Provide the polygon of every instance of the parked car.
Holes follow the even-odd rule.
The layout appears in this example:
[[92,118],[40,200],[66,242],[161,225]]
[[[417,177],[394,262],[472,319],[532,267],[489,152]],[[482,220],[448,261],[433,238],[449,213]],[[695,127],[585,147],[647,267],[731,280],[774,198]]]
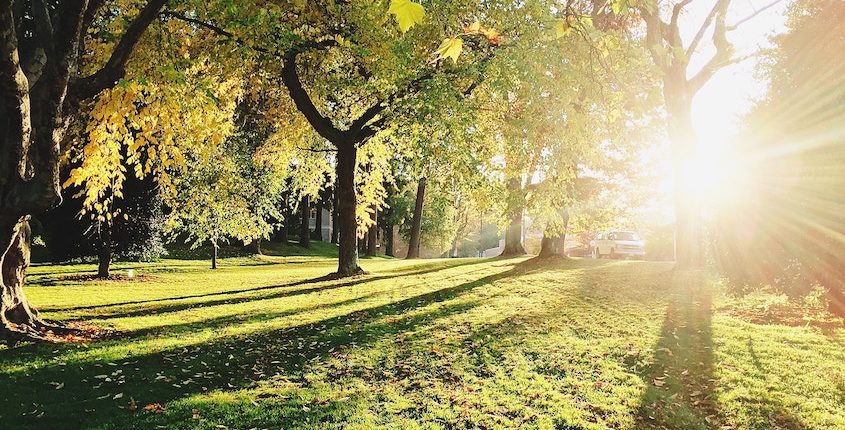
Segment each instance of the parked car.
[[607,231],[599,234],[594,240],[590,242],[591,253],[593,258],[624,258],[643,259],[645,256],[645,243],[635,231]]

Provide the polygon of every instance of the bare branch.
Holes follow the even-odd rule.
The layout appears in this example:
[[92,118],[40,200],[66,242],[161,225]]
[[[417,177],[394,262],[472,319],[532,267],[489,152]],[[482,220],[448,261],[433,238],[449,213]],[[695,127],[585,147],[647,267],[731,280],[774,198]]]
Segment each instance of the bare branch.
[[759,9],[754,12],[748,16],[742,19],[731,25],[728,25],[726,29],[728,31],[732,31],[736,30],[739,26],[748,21],[752,19],[761,13],[773,7],[781,2],[783,0],[774,0],[774,1]]
[[179,13],[170,11],[161,12],[161,15],[181,20],[207,29],[217,34],[230,39],[240,45],[249,47],[258,52],[267,54],[281,56],[277,53],[273,53],[269,49],[258,46],[252,45],[237,37],[232,33],[214,24],[197,19],[189,17]]
[[670,24],[673,28],[677,28],[679,16],[683,9],[685,7],[690,4],[694,0],[683,0],[675,5],[673,8]]
[[699,28],[686,51],[687,58],[691,58],[698,46],[707,30],[720,10],[726,10],[731,0],[718,0],[705,19]]

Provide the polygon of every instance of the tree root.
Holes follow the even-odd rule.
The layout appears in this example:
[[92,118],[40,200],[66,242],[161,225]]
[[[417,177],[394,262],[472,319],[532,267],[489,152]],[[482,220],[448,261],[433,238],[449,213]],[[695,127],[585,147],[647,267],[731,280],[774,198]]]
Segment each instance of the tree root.
[[61,322],[48,320],[35,319],[31,321],[23,324],[17,324],[6,321],[0,324],[0,343],[4,343],[11,346],[21,343],[30,342],[49,342],[56,343],[86,341],[102,338],[107,332],[90,326],[85,326],[78,323],[76,327]]
[[339,272],[334,272],[326,276],[326,280],[333,280],[346,278],[365,275],[368,275],[369,273],[363,270],[360,266],[356,266],[354,269],[347,271]]

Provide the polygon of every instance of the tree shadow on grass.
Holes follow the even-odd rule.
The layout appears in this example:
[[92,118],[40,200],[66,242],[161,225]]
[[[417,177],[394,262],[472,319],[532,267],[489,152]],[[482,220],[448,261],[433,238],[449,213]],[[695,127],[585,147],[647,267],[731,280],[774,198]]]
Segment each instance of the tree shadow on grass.
[[[305,376],[308,366],[353,347],[367,347],[382,339],[468,310],[481,304],[478,299],[454,301],[470,291],[503,278],[517,276],[525,270],[520,263],[509,269],[470,281],[393,302],[298,326],[218,339],[214,341],[160,352],[148,353],[130,348],[124,357],[113,363],[86,361],[86,355],[74,356],[79,345],[34,345],[13,350],[0,351],[0,362],[7,371],[0,376],[0,386],[16,388],[1,390],[0,415],[8,428],[84,428],[88,427],[153,428],[159,423],[168,427],[176,420],[183,427],[192,427],[190,414],[185,416],[159,415],[149,412],[120,410],[131,399],[142,405],[157,402],[162,404],[215,390],[227,391],[251,387],[253,382],[280,376],[287,380],[307,386]],[[237,427],[274,426],[295,427],[327,413],[324,408],[314,408],[312,413],[299,413],[271,418],[261,415],[238,416]],[[25,371],[10,370],[15,364],[50,355],[66,353],[67,362],[40,367],[34,366]],[[119,347],[120,341],[108,341]]]
[[637,413],[637,428],[699,429],[718,428],[723,421],[717,404],[713,376],[714,359],[712,336],[712,295],[711,286],[702,281],[700,272],[677,272],[672,274],[671,296],[659,339],[653,351],[653,362],[640,373],[647,387],[641,397],[641,405]]
[[[436,265],[412,271],[406,271],[388,275],[368,275],[332,283],[333,278],[329,275],[306,279],[284,284],[270,285],[198,294],[194,294],[143,300],[137,300],[94,305],[57,308],[45,307],[39,309],[46,312],[87,311],[94,311],[89,314],[79,315],[80,318],[91,317],[102,319],[120,318],[179,311],[197,307],[206,306],[243,303],[251,301],[287,297],[353,286],[369,282],[408,276],[417,276],[468,265],[479,264],[483,261],[474,260],[450,265]],[[168,304],[159,306],[146,306],[133,310],[127,310],[119,309],[113,312],[102,312],[96,310],[105,308],[175,302],[182,300],[199,299],[209,297],[222,297],[219,299],[197,302]],[[225,298],[233,295],[253,293],[260,293],[273,290],[284,290],[265,294],[259,294],[254,296],[235,298]],[[292,290],[287,289],[294,287],[320,283],[329,282],[325,285]]]

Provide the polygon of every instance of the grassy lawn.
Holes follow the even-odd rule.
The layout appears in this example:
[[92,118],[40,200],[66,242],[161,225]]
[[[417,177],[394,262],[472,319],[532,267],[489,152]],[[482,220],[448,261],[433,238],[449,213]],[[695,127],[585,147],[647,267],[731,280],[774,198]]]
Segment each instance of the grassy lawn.
[[154,264],[119,264],[116,274],[134,268],[135,281],[83,281],[71,276],[94,266],[34,266],[27,294],[48,318],[84,321],[121,332],[121,336],[86,344],[32,345],[0,350],[0,421],[5,428],[207,428],[534,428],[585,429],[624,428],[845,429],[845,328],[841,325],[753,323],[729,311],[731,302],[704,273],[674,273],[666,263],[579,260],[471,259],[412,261],[377,259],[363,261],[371,275],[337,282],[320,278],[334,269],[335,261],[325,257],[224,258],[218,271],[207,270],[207,260],[169,260]]

